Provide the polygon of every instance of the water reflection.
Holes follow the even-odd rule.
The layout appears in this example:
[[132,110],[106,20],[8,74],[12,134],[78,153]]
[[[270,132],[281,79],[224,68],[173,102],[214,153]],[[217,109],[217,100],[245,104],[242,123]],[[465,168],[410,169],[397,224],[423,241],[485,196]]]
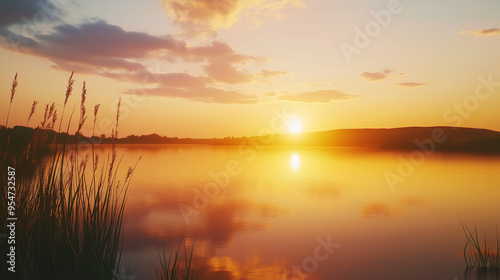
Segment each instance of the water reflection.
[[424,204],[424,199],[410,196],[399,199],[399,203],[392,205],[385,203],[379,202],[371,203],[365,206],[362,211],[362,216],[365,218],[390,218],[402,216],[405,212],[413,208],[420,206]]
[[469,268],[465,270],[464,277],[465,280],[499,280],[500,278],[500,268]]
[[392,215],[392,211],[390,207],[383,203],[374,203],[364,207],[362,213],[363,211],[363,217],[366,218],[390,218]]
[[[283,274],[313,255],[317,237],[330,235],[333,241],[341,244],[339,250],[319,265],[317,270],[307,275],[310,279],[442,279],[463,273],[464,261],[460,255],[464,240],[459,218],[472,219],[494,228],[498,221],[499,204],[498,171],[500,167],[500,158],[494,157],[435,155],[430,157],[403,183],[393,193],[384,178],[385,171],[397,169],[401,153],[387,153],[328,148],[266,148],[260,151],[251,162],[234,147],[188,146],[132,146],[121,164],[126,168],[142,155],[142,159],[133,177],[124,218],[124,259],[137,266],[136,279],[154,279],[154,267],[157,263],[157,244],[162,241],[173,242],[180,239],[195,240],[196,255],[206,266],[206,279],[283,279]],[[230,161],[238,161],[242,170],[213,198],[186,223],[179,209],[180,204],[193,205],[194,189],[201,188],[213,180],[209,173],[224,170]]]
[[291,158],[290,163],[292,168],[294,169],[298,169],[300,166],[300,159],[298,155],[294,153]]

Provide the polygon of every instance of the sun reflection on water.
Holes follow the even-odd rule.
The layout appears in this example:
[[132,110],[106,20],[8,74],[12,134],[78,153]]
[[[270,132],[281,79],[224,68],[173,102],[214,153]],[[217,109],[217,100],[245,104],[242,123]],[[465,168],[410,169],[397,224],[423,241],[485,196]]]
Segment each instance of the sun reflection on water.
[[298,155],[297,154],[293,154],[290,161],[291,167],[294,169],[298,169],[300,166],[300,159]]

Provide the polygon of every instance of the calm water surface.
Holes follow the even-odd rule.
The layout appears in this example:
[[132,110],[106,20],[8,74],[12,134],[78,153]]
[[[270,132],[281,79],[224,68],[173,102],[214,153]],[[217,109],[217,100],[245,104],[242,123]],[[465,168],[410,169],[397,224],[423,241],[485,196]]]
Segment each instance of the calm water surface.
[[[472,224],[474,218],[479,229],[493,240],[496,228],[500,223],[500,157],[493,156],[440,153],[426,157],[420,165],[414,165],[414,170],[402,169],[403,181],[390,188],[384,175],[390,172],[397,175],[402,159],[408,159],[409,152],[386,152],[341,148],[248,147],[243,150],[234,147],[151,145],[118,145],[119,155],[125,153],[121,167],[122,173],[142,155],[132,181],[124,218],[124,258],[134,266],[136,279],[154,279],[154,266],[158,265],[158,244],[183,241],[190,246],[195,243],[194,255],[205,268],[205,279],[389,279],[464,279],[464,263],[462,253],[464,242],[460,219]],[[108,153],[111,148],[104,146],[99,152]]]

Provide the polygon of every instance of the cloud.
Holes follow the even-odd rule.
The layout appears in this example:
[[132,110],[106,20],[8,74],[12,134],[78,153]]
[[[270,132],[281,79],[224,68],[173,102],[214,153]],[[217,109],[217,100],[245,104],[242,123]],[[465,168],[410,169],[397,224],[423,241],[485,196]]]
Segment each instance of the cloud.
[[208,76],[212,77],[217,81],[226,83],[231,84],[248,83],[252,81],[251,74],[239,70],[231,64],[223,61],[221,62],[212,62],[205,66],[204,69]]
[[319,86],[323,87],[327,87],[336,86],[337,84],[337,82],[333,82],[325,83],[326,82],[321,83],[310,81],[306,81],[298,84],[298,85],[308,87],[319,87]]
[[139,32],[129,32],[124,30],[118,26],[109,24],[101,20],[94,22],[90,22],[75,26],[67,24],[60,25],[55,28],[53,33],[46,35],[38,35],[37,38],[44,42],[48,43],[59,52],[71,53],[78,56],[95,57],[139,58],[147,57],[150,52],[163,49],[173,50],[186,49],[185,43],[176,40],[169,36],[163,38]]
[[460,31],[459,34],[467,34],[475,36],[480,36],[484,37],[493,36],[500,36],[500,28],[489,28],[491,29],[486,29],[474,30],[470,31],[464,30]]
[[[211,103],[230,103],[247,104],[258,103],[255,95],[246,95],[236,91],[227,91],[214,86],[215,83],[230,84],[238,84],[256,82],[267,82],[274,77],[290,74],[284,71],[263,69],[254,73],[239,68],[243,65],[266,62],[267,58],[236,53],[228,44],[216,41],[200,46],[191,46],[186,42],[168,35],[164,36],[154,36],[146,33],[126,31],[118,26],[109,24],[102,20],[84,22],[80,25],[60,24],[55,26],[51,32],[25,37],[17,34],[17,39],[23,42],[17,46],[10,44],[7,38],[0,35],[0,46],[11,51],[39,57],[47,59],[53,63],[52,67],[59,70],[98,75],[121,81],[132,82],[143,85],[145,94],[188,99],[195,101]],[[185,73],[154,73],[143,63],[147,60],[156,60],[172,62],[180,61],[198,64],[204,74],[200,76],[195,76]],[[136,88],[126,93],[137,92]]]
[[348,95],[336,90],[317,90],[319,91],[306,92],[284,95],[277,98],[280,100],[284,100],[293,102],[314,103],[328,103],[332,101],[345,100],[353,98],[358,96]]
[[137,75],[137,79],[140,80],[149,77],[148,81],[156,86],[151,87],[144,86],[128,90],[123,93],[127,94],[131,94],[147,96],[158,96],[163,97],[178,98],[207,103],[232,104],[254,104],[258,103],[258,96],[243,94],[235,90],[229,91],[211,86],[212,79],[205,76],[195,76],[185,73],[172,73],[160,74],[144,72],[140,75]]
[[309,81],[308,82],[304,82],[300,83],[300,85],[305,86],[309,86],[313,87],[318,85],[318,83]]
[[207,35],[214,36],[217,30],[223,28],[229,28],[241,18],[244,11],[248,11],[246,14],[251,16],[253,22],[261,22],[254,17],[271,17],[280,19],[284,17],[282,10],[288,7],[302,7],[305,5],[299,0],[188,0],[164,0],[163,4],[168,14],[172,17],[173,21],[183,29],[185,35],[190,36]]
[[[66,13],[56,5],[50,1],[43,1],[21,0],[2,0],[0,4],[0,28],[7,27],[11,25],[28,22],[33,19],[34,19],[35,15],[41,15],[43,12],[43,20],[59,20],[59,16],[60,16]],[[37,17],[37,21],[41,19],[41,17]]]
[[[25,39],[26,43],[19,46],[16,50],[23,53],[47,58],[55,63],[54,68],[64,70],[75,70],[86,73],[93,73],[97,72],[104,76],[111,77],[116,76],[125,77],[115,71],[122,71],[132,76],[137,72],[146,71],[146,67],[139,61],[142,59],[163,57],[172,62],[180,60],[193,63],[200,62],[207,62],[202,68],[208,76],[215,81],[231,84],[247,83],[262,79],[268,79],[288,73],[283,71],[273,71],[264,69],[257,73],[251,73],[238,69],[235,65],[266,62],[267,58],[238,54],[226,43],[215,41],[208,45],[195,47],[191,47],[184,41],[176,39],[171,36],[154,36],[146,33],[125,31],[120,27],[101,20],[93,22],[87,22],[77,26],[63,24],[55,27],[52,33]],[[9,48],[9,44],[5,43],[4,47]]]
[[290,72],[282,71],[275,71],[271,70],[263,69],[257,76],[265,80],[272,78],[274,78],[280,76],[284,76],[292,74]]
[[424,86],[425,84],[426,83],[410,82],[405,82],[397,84],[397,86],[404,88],[410,88]]
[[67,24],[57,25],[50,34],[38,34],[31,38],[19,36],[19,40],[23,42],[17,46],[10,45],[5,39],[1,42],[4,48],[22,53],[46,58],[52,61],[56,69],[65,69],[69,67],[86,73],[112,70],[133,71],[145,70],[145,67],[137,59],[152,57],[153,52],[162,51],[180,56],[189,51],[186,43],[169,37],[159,37],[139,32],[128,32],[117,26],[108,24],[104,21],[96,21],[74,26]]
[[248,71],[239,70],[231,64],[226,62],[213,62],[204,67],[204,69],[207,75],[217,81],[229,84],[238,84],[255,82],[264,83],[269,83],[268,79],[274,78],[278,76],[287,75],[290,73],[283,71],[275,71],[264,69],[260,72],[255,74],[247,72]]
[[281,12],[288,7],[300,8],[304,8],[305,4],[300,0],[277,0],[273,1],[263,1],[262,5],[256,7],[256,13],[263,16],[276,18],[277,19],[282,19],[285,15]]
[[300,0],[278,0],[274,1],[263,1],[262,5],[256,5],[252,12],[253,16],[249,20],[253,27],[258,27],[263,24],[264,18],[273,18],[278,20],[282,20],[286,18],[287,14],[283,11],[289,7],[298,8],[304,8],[305,4]]
[[375,203],[367,205],[363,208],[362,212],[362,216],[365,218],[389,218],[393,215],[392,210],[389,206],[383,203]]
[[[389,74],[393,73],[394,71],[389,69],[385,69],[385,70],[378,72],[364,72],[360,75],[367,81],[379,81],[385,79],[389,77]],[[404,75],[404,73],[401,73],[396,76],[399,76]]]
[[79,25],[61,24],[53,28],[52,32],[45,34],[39,34],[32,37],[26,37],[19,34],[13,35],[22,43],[17,46],[12,45],[6,37],[0,37],[0,45],[9,50],[46,58],[55,63],[57,68],[63,69],[69,65],[79,68],[87,72],[105,69],[119,69],[131,71],[146,69],[138,60],[149,58],[163,58],[171,62],[182,60],[188,62],[206,62],[234,64],[241,64],[268,61],[264,58],[246,55],[236,53],[230,46],[225,43],[216,41],[204,46],[191,46],[185,41],[176,39],[172,36],[155,36],[141,32],[124,31],[121,27],[109,24],[102,20],[97,20],[83,23]]
[[142,71],[136,72],[132,74],[126,73],[103,73],[102,75],[106,77],[128,82],[133,81],[138,83],[142,83],[144,86],[161,84],[165,86],[171,87],[184,88],[197,87],[201,87],[206,85],[212,81],[210,78],[203,76],[194,76],[187,73],[154,73],[146,70]]
[[240,12],[248,6],[260,2],[257,0],[252,1],[232,0],[192,0],[188,1],[182,0],[164,0],[164,6],[168,14],[173,18],[174,22],[178,24],[184,29],[192,33],[191,35],[198,33],[213,33],[217,29],[230,27],[233,23],[237,21]]
[[127,94],[144,94],[150,96],[155,96],[177,98],[187,99],[193,101],[208,103],[231,104],[254,104],[258,103],[258,98],[254,95],[249,95],[243,94],[237,91],[229,91],[217,88],[209,87],[190,87],[186,88],[172,87],[162,85],[155,88],[141,88],[124,92]]
[[232,50],[226,54],[214,57],[208,59],[208,63],[203,68],[203,69],[207,75],[216,81],[229,84],[239,84],[255,82],[268,83],[268,80],[277,77],[277,76],[288,75],[289,73],[285,71],[280,71],[264,69],[256,73],[252,73],[237,68],[236,65],[244,65],[250,63],[259,63],[267,61],[264,57],[245,56],[234,53]]

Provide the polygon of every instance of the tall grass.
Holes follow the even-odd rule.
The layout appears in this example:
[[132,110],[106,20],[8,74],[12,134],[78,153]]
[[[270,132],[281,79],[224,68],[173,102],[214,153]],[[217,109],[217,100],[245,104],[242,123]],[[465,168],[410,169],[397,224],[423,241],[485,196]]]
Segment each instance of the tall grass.
[[[116,123],[112,131],[112,151],[102,165],[92,143],[90,153],[82,156],[78,144],[71,146],[59,135],[53,133],[58,116],[55,103],[46,105],[42,120],[35,130],[32,138],[24,142],[7,127],[11,107],[18,85],[16,73],[11,89],[9,108],[5,127],[0,127],[0,172],[3,182],[7,181],[7,166],[16,167],[16,215],[17,219],[16,240],[16,273],[7,272],[6,254],[8,247],[4,239],[0,239],[0,279],[105,280],[121,280],[124,273],[130,275],[131,267],[122,263],[122,221],[130,182],[137,164],[128,168],[123,181],[119,180],[118,171],[121,161],[117,159],[115,142],[118,136],[121,99],[118,103],[116,115]],[[202,277],[202,267],[195,265],[194,244],[189,251],[182,241],[176,246],[159,248],[160,266],[154,269],[159,280],[196,280]],[[78,127],[75,133],[78,137],[87,118],[85,104],[87,91],[83,82]],[[0,226],[6,227],[6,220],[4,216],[7,211],[6,184],[0,184]],[[67,83],[58,133],[62,127],[66,106],[73,90],[74,81],[72,72]],[[92,137],[94,133],[100,104],[94,106]],[[33,117],[38,101],[34,101],[29,112],[27,126]],[[69,117],[66,132],[67,136],[74,110]]]
[[8,126],[8,122],[10,114],[11,106],[17,89],[18,83],[17,76],[18,78],[18,73],[16,73],[13,81],[11,87],[11,94],[10,99],[9,106],[7,114],[5,127],[7,128]]
[[[119,180],[117,175],[120,162],[116,162],[116,147],[112,145],[112,156],[98,166],[98,155],[94,153],[93,146],[90,153],[80,158],[78,146],[72,151],[64,139],[48,138],[46,129],[53,130],[57,119],[57,112],[54,105],[47,105],[42,123],[38,127],[33,137],[23,148],[22,153],[12,153],[13,141],[3,141],[6,139],[11,140],[11,131],[6,127],[0,130],[1,147],[0,152],[4,160],[0,163],[2,182],[6,182],[7,165],[16,167],[16,273],[7,275],[11,279],[114,279],[114,273],[120,269],[121,261],[122,220],[128,193],[128,189],[135,167],[130,167],[123,180]],[[78,134],[85,121],[85,105],[86,89],[83,85]],[[6,212],[6,190],[4,184],[0,184],[0,209],[2,217]],[[1,242],[0,247],[2,254],[0,267],[3,273],[7,271],[7,264],[5,260],[6,242]],[[69,79],[64,102],[63,113],[74,83],[73,72]],[[11,91],[10,105],[17,87],[17,73]],[[52,153],[48,156],[40,152],[47,146],[53,146]],[[119,106],[117,112],[115,132],[118,128]],[[34,113],[34,102],[28,121]],[[97,109],[94,111],[94,126],[97,116]],[[6,219],[2,218],[1,225],[5,227]],[[68,121],[68,133],[73,112]],[[88,167],[90,157],[92,159],[90,171]]]
[[464,258],[467,268],[493,268],[497,269],[500,268],[500,251],[499,238],[498,229],[496,232],[496,245],[487,240],[485,232],[480,239],[475,222],[473,223],[473,227],[469,228],[462,220],[461,222],[463,231],[466,238],[466,242],[463,251]]
[[182,239],[176,247],[173,243],[169,249],[165,248],[165,243],[158,250],[160,262],[160,266],[155,268],[156,276],[158,280],[196,280],[201,279],[204,267],[196,265],[193,253],[194,253],[194,243],[191,247],[189,251]]

